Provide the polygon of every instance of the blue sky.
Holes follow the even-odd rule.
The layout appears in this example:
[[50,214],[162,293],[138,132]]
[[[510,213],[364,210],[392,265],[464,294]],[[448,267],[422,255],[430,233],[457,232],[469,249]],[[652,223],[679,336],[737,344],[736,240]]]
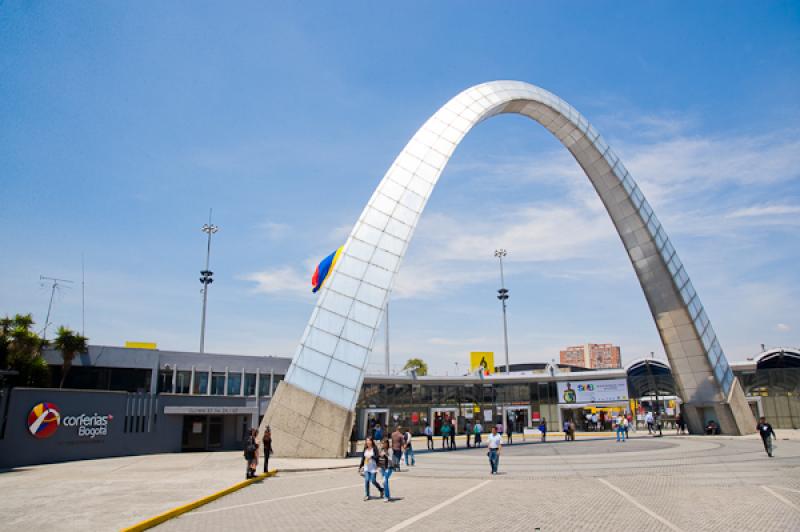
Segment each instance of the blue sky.
[[[494,79],[520,79],[549,89],[577,107],[610,142],[639,183],[675,243],[730,359],[741,360],[766,345],[799,345],[800,249],[800,7],[792,2],[617,3],[471,2],[407,2],[389,7],[373,3],[62,2],[0,1],[0,250],[0,313],[31,312],[42,325],[50,292],[39,283],[39,274],[80,281],[82,252],[86,262],[86,333],[92,343],[119,345],[128,340],[154,341],[166,349],[197,350],[205,241],[200,229],[211,206],[220,229],[213,244],[207,351],[291,355],[314,305],[309,283],[315,263],[341,244],[382,175],[417,128],[448,99],[473,84]],[[412,355],[426,359],[437,373],[463,369],[470,350],[502,351],[502,320],[495,292],[500,280],[493,248],[508,248],[509,334],[512,362],[551,360],[564,345],[607,341],[621,345],[625,361],[663,350],[637,281],[608,217],[576,163],[542,127],[521,117],[501,116],[475,127],[457,150],[429,204],[401,272],[391,305],[392,358],[398,365]],[[80,286],[57,294],[52,322],[81,328]],[[379,369],[383,354],[380,338],[369,369]]]

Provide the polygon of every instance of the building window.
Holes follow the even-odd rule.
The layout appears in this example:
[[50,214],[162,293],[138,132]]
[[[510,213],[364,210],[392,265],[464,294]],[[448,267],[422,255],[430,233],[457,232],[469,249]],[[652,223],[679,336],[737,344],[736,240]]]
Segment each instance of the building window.
[[245,396],[254,396],[255,394],[256,374],[245,374],[245,381],[244,392]]
[[271,396],[270,391],[270,374],[261,374],[259,384],[259,395],[262,397]]
[[241,394],[241,388],[242,378],[241,373],[229,373],[228,380],[228,395],[232,395],[236,396]]
[[189,394],[190,392],[191,371],[178,371],[176,378],[176,388],[174,393]]
[[171,370],[163,370],[159,372],[158,391],[160,393],[173,393],[172,379],[173,373]]
[[211,383],[211,395],[224,395],[225,385],[225,373],[213,373]]
[[208,371],[195,371],[194,394],[203,395],[207,394],[208,386]]

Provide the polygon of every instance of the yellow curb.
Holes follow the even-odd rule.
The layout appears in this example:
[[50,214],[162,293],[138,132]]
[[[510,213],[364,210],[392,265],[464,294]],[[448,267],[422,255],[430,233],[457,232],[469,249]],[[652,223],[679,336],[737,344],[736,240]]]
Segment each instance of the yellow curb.
[[257,481],[276,475],[279,470],[273,470],[254,478],[243,481],[213,494],[181,506],[140,522],[130,527],[122,529],[121,532],[137,532],[147,530],[199,507],[207,504],[228,494],[232,493]]

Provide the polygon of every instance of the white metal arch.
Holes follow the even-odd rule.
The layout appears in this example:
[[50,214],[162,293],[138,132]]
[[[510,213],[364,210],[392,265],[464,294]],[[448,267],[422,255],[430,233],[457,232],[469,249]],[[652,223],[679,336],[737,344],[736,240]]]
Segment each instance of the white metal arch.
[[[348,237],[340,260],[323,288],[284,382],[352,411],[360,390],[367,362],[396,275],[425,206],[447,162],[466,133],[481,121],[500,113],[517,113],[531,118],[549,130],[576,159],[603,202],[626,249],[647,300],[685,403],[716,404],[733,401],[749,413],[745,400],[684,267],[648,202],[616,154],[578,111],[556,95],[528,83],[516,81],[494,81],[470,87],[446,103],[413,136],[382,179]],[[751,421],[728,411],[716,413],[725,433],[742,433]]]

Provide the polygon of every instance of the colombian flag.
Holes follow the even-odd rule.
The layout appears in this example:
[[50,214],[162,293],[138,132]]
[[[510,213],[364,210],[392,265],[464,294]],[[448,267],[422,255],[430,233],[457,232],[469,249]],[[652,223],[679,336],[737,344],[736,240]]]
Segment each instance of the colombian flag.
[[316,293],[322,286],[322,285],[332,271],[339,259],[342,252],[343,246],[342,246],[321,261],[315,270],[312,279],[312,292]]

